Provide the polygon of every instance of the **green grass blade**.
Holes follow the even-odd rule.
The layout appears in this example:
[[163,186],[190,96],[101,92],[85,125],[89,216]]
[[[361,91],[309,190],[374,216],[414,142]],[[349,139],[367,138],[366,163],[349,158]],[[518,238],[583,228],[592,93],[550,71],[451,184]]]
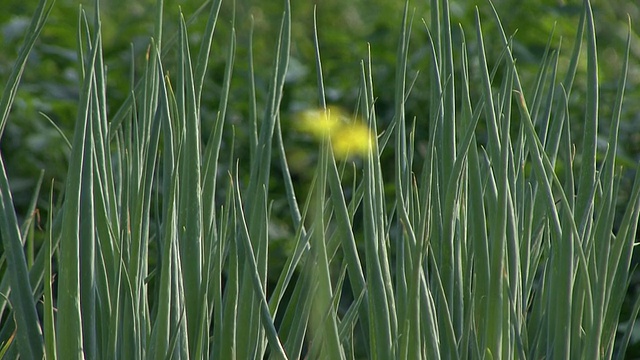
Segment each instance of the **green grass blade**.
[[266,106],[263,122],[262,122],[256,150],[252,157],[249,191],[248,196],[253,199],[260,194],[263,185],[269,185],[269,180],[271,157],[271,146],[273,134],[275,127],[276,117],[278,113],[283,91],[284,83],[289,61],[289,55],[291,43],[291,12],[289,0],[285,0],[285,9],[280,29],[280,32],[275,52],[274,67],[269,90],[268,102]]
[[[269,220],[267,211],[268,191],[270,182],[272,143],[276,122],[282,97],[285,78],[289,61],[289,53],[291,45],[291,10],[289,1],[284,1],[284,12],[276,47],[273,69],[267,102],[259,136],[251,158],[249,183],[245,198],[252,199],[246,205],[249,236],[256,261],[257,269],[252,268],[249,264],[248,259],[240,260],[243,267],[239,303],[238,332],[238,358],[245,358],[261,357],[264,350],[264,334],[260,326],[259,314],[254,310],[258,309],[260,299],[256,298],[252,283],[252,274],[254,270],[258,271],[263,288],[266,284],[268,248],[268,224]],[[241,253],[241,257],[247,257]]]
[[[242,199],[240,193],[239,187],[235,186],[236,206],[239,212],[237,217],[240,221],[240,234],[237,235],[241,238],[244,255],[249,264],[249,270],[253,289],[256,293],[260,306],[260,317],[272,350],[280,360],[288,358],[280,341],[270,313],[264,292],[261,278],[258,269],[258,265],[254,253],[242,205]],[[235,183],[239,183],[237,177]]]
[[199,334],[202,300],[205,295],[202,287],[203,231],[203,223],[201,183],[201,163],[200,110],[198,106],[198,96],[193,76],[192,62],[189,50],[186,24],[183,16],[181,16],[180,37],[179,43],[180,49],[179,59],[181,68],[178,82],[179,94],[184,94],[183,102],[181,107],[184,111],[181,115],[180,121],[184,130],[184,142],[180,170],[179,225],[181,230],[179,234],[179,245],[181,258],[186,306],[186,322],[189,338],[189,356],[194,356],[201,351],[196,348]]
[[[10,285],[13,290],[11,297],[14,303],[18,332],[17,336],[19,350],[23,357],[30,358],[38,358],[42,356],[42,336],[35,312],[31,288],[29,284],[26,259],[22,249],[22,242],[8,182],[5,173],[2,185],[2,219],[3,225],[1,230],[8,232],[2,235],[6,255],[8,255],[8,275],[9,281],[2,284]],[[53,6],[54,1],[41,0],[34,12],[26,32],[25,38],[18,53],[18,57],[13,65],[6,82],[0,101],[0,138],[1,138],[8,120],[29,55],[44,26]],[[2,298],[2,309],[6,303],[6,298]],[[2,172],[5,172],[4,163],[2,163]],[[15,252],[20,249],[19,253]],[[16,281],[20,282],[20,286]]]
[[[235,55],[236,43],[235,29],[232,27],[230,38],[222,95],[217,116],[209,138],[209,142],[205,149],[203,169],[202,191],[203,205],[203,219],[205,222],[205,239],[212,239],[216,237],[215,230],[215,201],[208,201],[205,199],[214,199],[216,194],[216,187],[219,164],[219,154],[222,143],[223,130],[226,119],[226,114]],[[207,242],[205,248],[213,246]],[[204,252],[209,254],[209,251]]]
[[[224,240],[228,247],[227,264],[227,283],[224,289],[224,299],[218,299],[219,304],[214,304],[214,309],[216,313],[214,320],[214,341],[212,345],[213,349],[210,359],[236,359],[236,354],[237,310],[239,290],[238,242],[232,240],[238,237],[235,232],[237,228],[238,211],[235,205],[235,193],[233,187],[233,179],[229,173],[225,204],[226,211],[220,221],[220,239]],[[218,252],[218,256],[216,259],[218,269],[222,269],[222,263],[225,250],[223,246]],[[221,284],[216,284],[215,291],[222,291]],[[231,168],[233,163],[230,160],[229,167]],[[221,297],[222,295],[215,294]]]
[[83,169],[91,158],[85,158],[84,147],[87,146],[91,148],[88,131],[91,117],[90,98],[94,91],[94,76],[97,58],[100,46],[100,31],[96,28],[96,36],[93,42],[94,45],[87,59],[85,76],[78,107],[78,113],[74,132],[73,147],[68,175],[66,181],[64,209],[60,247],[58,314],[57,326],[58,330],[57,346],[60,358],[69,359],[79,359],[83,357],[83,348],[80,283],[80,217],[82,178]]
[[[284,346],[288,354],[292,357],[302,358],[302,354],[305,337],[308,336],[309,322],[313,304],[313,299],[315,295],[318,283],[301,280],[296,282],[280,326],[282,337],[285,341]],[[305,275],[311,273],[312,261],[306,262],[301,270],[301,274]]]
[[[607,276],[607,293],[604,300],[606,305],[604,326],[604,333],[609,333],[616,329],[620,320],[617,315],[620,311],[623,301],[622,297],[616,295],[620,291],[629,288],[627,284],[631,275],[630,268],[631,263],[630,258],[633,252],[634,241],[627,237],[621,237],[619,235],[611,246],[611,251],[608,263]],[[603,175],[607,176],[613,173],[614,169],[617,142],[622,106],[627,78],[629,62],[629,54],[631,42],[630,33],[628,33],[624,59],[621,74],[619,79],[610,132],[610,149],[607,150],[606,164],[612,168],[605,170]],[[635,233],[634,229],[623,228],[618,230],[620,235],[630,230]],[[632,315],[630,319],[631,325],[635,321],[636,315]],[[611,348],[614,344],[610,341],[607,345]],[[633,207],[630,203],[627,207]],[[623,350],[627,346],[622,346]]]
[[312,197],[308,197],[304,210],[304,214],[300,214],[291,176],[287,162],[280,124],[280,120],[278,118],[276,126],[277,145],[282,167],[284,183],[292,219],[296,232],[294,239],[296,245],[292,255],[288,257],[282,272],[279,277],[276,286],[271,295],[269,302],[270,312],[275,315],[277,313],[285,292],[305,252],[307,252],[309,244],[309,235],[303,223],[311,198]]
[[29,279],[26,260],[22,245],[22,240],[5,169],[4,162],[0,155],[0,210],[1,232],[4,250],[7,256],[7,269],[12,290],[10,297],[13,307],[17,331],[16,339],[19,352],[22,358],[41,358],[43,353],[43,346],[42,331],[40,327],[36,312],[35,302],[32,295],[32,290]]
[[[405,102],[407,67],[407,59],[409,50],[410,30],[410,25],[408,21],[408,2],[405,2],[397,53],[397,59],[395,79],[394,111],[395,151],[395,202],[397,213],[402,235],[396,245],[396,287],[397,315],[399,323],[408,331],[405,326],[410,320],[407,316],[407,282],[406,278],[416,264],[416,260],[411,257],[412,251],[417,242],[408,210],[411,187],[411,179],[412,175],[410,169],[412,165],[409,161],[405,115]],[[396,355],[408,350],[408,342],[396,348]],[[405,333],[406,340],[410,334]],[[406,353],[400,357],[407,357]]]
[[[46,359],[55,360],[57,359],[56,339],[56,334],[54,317],[53,296],[52,281],[53,283],[52,262],[52,257],[54,252],[53,245],[53,227],[50,225],[48,240],[46,245],[45,278],[45,290],[43,302],[44,319],[43,323],[44,331],[44,335],[45,355]],[[53,180],[52,182],[49,206],[49,212],[48,223],[53,225]]]
[[596,154],[598,123],[598,108],[599,104],[598,91],[598,72],[594,20],[589,0],[585,0],[584,4],[586,15],[586,20],[587,28],[586,32],[587,42],[587,90],[585,106],[586,110],[582,143],[580,174],[579,178],[575,212],[580,234],[585,237],[589,235],[593,210],[593,202],[596,183]]
[[[93,141],[89,140],[94,138],[91,134],[96,126],[96,116],[95,111],[88,120],[86,140],[82,147],[84,162],[82,168],[80,202],[80,215],[79,241],[81,238],[79,258],[80,272],[80,300],[83,335],[82,333],[84,355],[89,358],[95,358],[97,355],[96,308],[95,255],[96,249],[94,199],[94,163],[93,159],[94,151]],[[93,100],[91,104],[91,110],[95,110],[95,92],[91,93]]]
[[150,346],[148,356],[155,359],[164,359],[168,351],[169,340],[171,330],[175,331],[176,324],[171,322],[171,314],[177,310],[178,305],[173,302],[172,286],[173,278],[179,274],[173,266],[173,258],[178,255],[174,252],[176,240],[177,242],[176,225],[176,204],[177,182],[178,176],[175,172],[172,178],[170,192],[165,198],[165,207],[168,211],[167,216],[164,220],[164,236],[160,274],[159,291],[157,298],[158,306],[157,316],[154,320],[154,325],[151,335]]
[[640,312],[640,297],[637,297],[634,303],[629,322],[626,325],[626,329],[624,332],[623,339],[621,343],[620,347],[616,355],[615,360],[622,360],[626,358],[625,356],[633,331],[638,315]]
[[223,0],[211,0],[210,11],[205,30],[203,34],[194,75],[194,87],[196,90],[196,95],[198,107],[199,107],[200,103],[203,85],[207,69],[213,39],[217,21],[221,6]]
[[[222,145],[222,137],[226,116],[231,80],[233,72],[236,44],[235,27],[232,23],[222,94],[217,117],[209,138],[209,142],[205,148],[202,185],[202,194],[204,237],[204,260],[203,285],[207,286],[203,290],[207,303],[202,312],[207,313],[212,306],[212,292],[208,285],[216,285],[211,283],[213,262],[217,268],[218,272],[221,271],[220,255],[215,252],[222,252],[223,237],[219,237],[216,227],[216,220],[215,201],[217,186],[217,180],[219,164],[219,152]],[[207,340],[208,326],[209,318],[201,315],[200,336],[198,340],[202,344],[197,346],[201,354],[197,354],[201,359],[205,353],[210,353]],[[218,2],[218,10],[213,8],[209,18],[208,29],[210,24],[214,23],[218,13],[220,4]],[[200,57],[196,74],[196,81],[198,78],[199,67],[201,62]],[[213,36],[213,24],[210,36]],[[197,94],[199,100],[201,95]]]
[[[449,1],[441,1],[441,14],[439,14],[440,24],[440,34],[439,42],[442,46],[440,55],[442,80],[445,80],[442,85],[443,93],[442,99],[443,103],[441,123],[439,126],[441,133],[437,138],[441,143],[439,149],[441,159],[448,159],[445,161],[440,161],[440,176],[444,176],[441,181],[444,184],[451,171],[451,159],[456,159],[455,147],[456,125],[455,117],[456,111],[456,101],[454,79],[454,61],[452,40],[450,7]],[[453,298],[453,272],[444,275],[445,287],[449,298]]]
[[30,53],[34,46],[46,22],[55,2],[52,0],[40,0],[27,29],[25,33],[25,38],[18,53],[18,57],[12,68],[11,72],[8,78],[0,100],[0,138],[2,137],[17,91],[24,70]]
[[[378,150],[369,152],[365,163],[363,208],[364,214],[365,260],[367,271],[367,290],[369,297],[370,352],[373,358],[384,359],[391,358],[393,353],[393,339],[396,328],[392,327],[392,317],[396,316],[389,301],[392,295],[391,283],[387,276],[388,265],[383,264],[388,260],[386,253],[385,233],[386,225],[382,201],[384,197],[379,155]],[[367,66],[362,62],[362,90],[364,95],[361,107],[367,123],[373,129],[377,128],[374,106],[373,88],[370,57]],[[377,137],[373,136],[373,149],[378,149]]]
[[[368,317],[368,296],[366,290],[366,284],[360,258],[358,254],[353,228],[352,222],[349,215],[343,190],[340,181],[340,177],[333,153],[329,153],[327,178],[332,206],[335,212],[338,230],[341,235],[342,243],[342,249],[347,262],[347,269],[352,290],[354,294],[362,294],[363,298],[362,304],[359,308],[359,320],[366,336],[369,330]],[[320,56],[320,47],[318,37],[316,10],[314,6],[314,39],[316,72],[317,78],[318,98],[321,108],[326,110],[325,85],[324,87],[322,64]]]

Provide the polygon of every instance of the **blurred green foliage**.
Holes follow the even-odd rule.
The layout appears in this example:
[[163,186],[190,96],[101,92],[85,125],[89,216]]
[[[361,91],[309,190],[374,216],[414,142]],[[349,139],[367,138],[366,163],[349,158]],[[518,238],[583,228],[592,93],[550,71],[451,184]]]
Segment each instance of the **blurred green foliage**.
[[[314,6],[317,6],[318,33],[328,102],[352,110],[356,104],[361,60],[366,58],[370,46],[375,82],[378,87],[377,109],[383,123],[391,121],[393,92],[384,88],[393,83],[397,40],[404,0],[324,0],[317,3],[299,1],[292,3],[293,33],[292,55],[283,105],[284,113],[292,114],[317,105],[313,41]],[[58,0],[27,67],[6,133],[0,146],[7,159],[7,167],[19,209],[25,207],[39,170],[45,168],[45,185],[52,177],[61,180],[66,172],[67,148],[61,137],[39,112],[47,114],[68,135],[73,128],[78,87],[77,42],[79,3],[72,0]],[[533,81],[549,37],[553,33],[552,47],[559,48],[562,37],[561,66],[565,64],[573,42],[581,1],[541,0],[536,1],[496,0],[495,5],[508,32],[516,33],[513,41],[525,86]],[[251,29],[253,23],[253,46],[258,98],[265,99],[272,52],[277,35],[282,4],[278,1],[237,0],[235,6],[231,0],[223,4],[221,21],[230,22],[235,11],[239,47],[236,63],[233,89],[237,89],[232,98],[239,112],[229,116],[235,128],[237,149],[243,149],[249,98],[248,53]],[[102,0],[101,5],[105,58],[108,66],[110,111],[114,113],[129,93],[132,58],[138,68],[142,64],[151,32],[154,0]],[[627,33],[627,14],[633,19],[640,19],[640,7],[636,1],[614,0],[594,3],[601,65],[602,99],[613,97],[619,69],[619,54],[615,49],[622,49]],[[36,5],[35,1],[4,0],[4,8],[12,10],[0,13],[1,46],[5,51],[0,52],[0,82],[6,79],[30,15]],[[204,92],[203,131],[206,136],[216,107],[224,66],[223,55],[230,26],[220,26],[214,44],[210,73]],[[427,83],[428,40],[422,19],[430,16],[429,1],[413,1],[411,5],[415,10],[409,68],[418,83]],[[626,101],[621,134],[622,153],[637,160],[640,150],[640,101]],[[487,1],[451,1],[452,24],[473,25],[475,5],[487,19],[491,10]],[[640,55],[639,24],[634,25],[627,98],[640,98]],[[178,18],[180,8],[188,19],[203,4],[197,1],[165,1],[166,18]],[[428,113],[428,93],[415,91],[407,105],[407,112],[421,122]],[[294,171],[299,170],[302,177],[311,159],[295,151],[290,154]],[[204,21],[197,21],[190,27],[190,36],[196,41],[203,32]],[[489,40],[489,59],[498,57],[501,49]],[[296,142],[296,135],[289,132],[291,118],[283,118],[283,131]],[[571,102],[580,103],[585,96],[579,90],[572,95]],[[608,109],[604,108],[601,123],[606,136]],[[82,5],[91,17],[93,1],[82,1]],[[492,22],[487,21],[485,31],[490,39]],[[473,45],[474,34],[465,34],[466,40]],[[574,117],[572,126],[579,128],[581,119]],[[165,26],[175,26],[176,21],[166,21]],[[166,28],[166,34],[175,34],[175,29]],[[454,36],[463,36],[454,26]],[[578,71],[585,71],[583,64]]]

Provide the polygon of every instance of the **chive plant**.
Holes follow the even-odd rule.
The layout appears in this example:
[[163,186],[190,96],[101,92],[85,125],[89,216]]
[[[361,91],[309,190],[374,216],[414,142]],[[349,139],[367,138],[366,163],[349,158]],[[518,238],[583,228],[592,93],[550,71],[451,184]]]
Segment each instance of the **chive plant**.
[[[548,45],[533,85],[523,84],[513,53],[512,38],[505,33],[495,8],[488,19],[477,19],[454,40],[448,0],[430,1],[431,15],[416,31],[407,1],[399,32],[394,85],[373,83],[371,55],[362,54],[357,126],[368,126],[367,144],[351,155],[343,153],[353,134],[339,129],[321,136],[309,194],[300,201],[289,170],[280,120],[291,42],[291,8],[285,0],[266,102],[257,102],[251,47],[249,43],[249,154],[221,154],[231,88],[236,51],[235,21],[218,23],[221,0],[209,0],[205,31],[196,53],[191,52],[188,21],[181,15],[177,35],[163,34],[163,0],[158,0],[143,74],[132,75],[130,94],[117,113],[107,114],[108,80],[103,59],[99,3],[90,17],[81,9],[78,20],[78,70],[81,76],[77,115],[62,203],[51,203],[45,237],[33,262],[27,263],[23,246],[33,246],[33,217],[18,221],[4,165],[0,155],[0,219],[2,226],[0,354],[7,358],[90,359],[173,359],[418,358],[476,359],[623,358],[640,304],[637,300],[625,333],[618,337],[622,304],[630,279],[631,258],[640,210],[640,176],[623,204],[619,204],[622,170],[616,166],[617,141],[628,66],[630,37],[620,55],[624,59],[611,119],[601,119],[595,30],[591,4],[585,0],[568,68],[561,74],[556,53]],[[269,182],[280,176],[296,235],[275,285],[268,287],[273,192]],[[419,70],[428,75],[430,99],[422,115],[410,119],[404,107],[416,82],[409,77],[410,33],[424,30],[428,35],[429,68]],[[4,130],[28,56],[54,3],[41,0],[0,101],[0,136]],[[203,90],[213,41],[227,41],[226,69],[216,119],[202,117]],[[320,48],[322,30],[314,23],[318,104],[310,121],[328,121],[333,109],[326,104]],[[586,52],[586,95],[583,119],[570,113],[569,101],[582,52]],[[491,21],[498,30],[501,55],[493,64],[487,61],[481,21]],[[377,112],[376,88],[382,85],[395,91],[393,118],[382,121]],[[601,121],[610,124],[606,149],[601,154],[596,144]],[[227,40],[214,36],[216,26],[231,26]],[[34,192],[29,214],[34,213],[42,179]],[[212,121],[208,137],[201,134],[203,121]],[[467,43],[464,31],[473,31],[475,41]],[[381,158],[384,153],[392,154],[391,166]],[[583,123],[581,135],[571,130]],[[178,59],[168,68],[167,56]],[[276,161],[282,173],[273,172]]]

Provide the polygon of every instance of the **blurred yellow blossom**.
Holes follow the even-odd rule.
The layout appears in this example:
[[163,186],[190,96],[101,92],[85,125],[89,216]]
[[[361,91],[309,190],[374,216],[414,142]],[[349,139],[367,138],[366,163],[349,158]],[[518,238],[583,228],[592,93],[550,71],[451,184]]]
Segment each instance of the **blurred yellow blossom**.
[[363,123],[358,119],[353,119],[343,110],[337,107],[329,107],[326,111],[322,109],[313,109],[302,112],[298,124],[298,128],[302,131],[311,135],[321,141],[326,135],[331,142],[335,156],[342,159],[355,155],[365,155],[372,150],[373,144],[373,135],[367,125]]
[[307,110],[301,113],[300,121],[298,124],[301,131],[308,133],[319,139],[325,136],[329,136],[342,125],[343,120],[340,118],[345,114],[338,108],[330,108],[326,110],[316,109]]

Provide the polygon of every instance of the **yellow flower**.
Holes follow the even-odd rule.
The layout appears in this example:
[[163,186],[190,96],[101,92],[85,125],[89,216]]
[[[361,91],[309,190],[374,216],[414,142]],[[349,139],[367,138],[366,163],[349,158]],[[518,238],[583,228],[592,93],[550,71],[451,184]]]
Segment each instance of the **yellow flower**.
[[365,155],[372,150],[373,144],[372,134],[368,126],[357,119],[351,120],[347,113],[343,110],[337,107],[329,107],[326,111],[321,109],[313,109],[302,112],[299,120],[298,127],[300,130],[314,136],[317,140],[321,140],[325,137],[329,137],[335,156],[339,158],[345,158],[356,155]]
[[373,144],[371,131],[365,124],[359,123],[353,123],[341,127],[340,130],[333,133],[330,138],[335,156],[342,158],[345,158],[351,155],[367,155],[372,149]]
[[331,107],[326,110],[318,109],[307,110],[302,112],[299,127],[301,131],[308,133],[319,139],[325,136],[330,135],[338,128],[342,125],[342,118],[345,114],[338,108]]

